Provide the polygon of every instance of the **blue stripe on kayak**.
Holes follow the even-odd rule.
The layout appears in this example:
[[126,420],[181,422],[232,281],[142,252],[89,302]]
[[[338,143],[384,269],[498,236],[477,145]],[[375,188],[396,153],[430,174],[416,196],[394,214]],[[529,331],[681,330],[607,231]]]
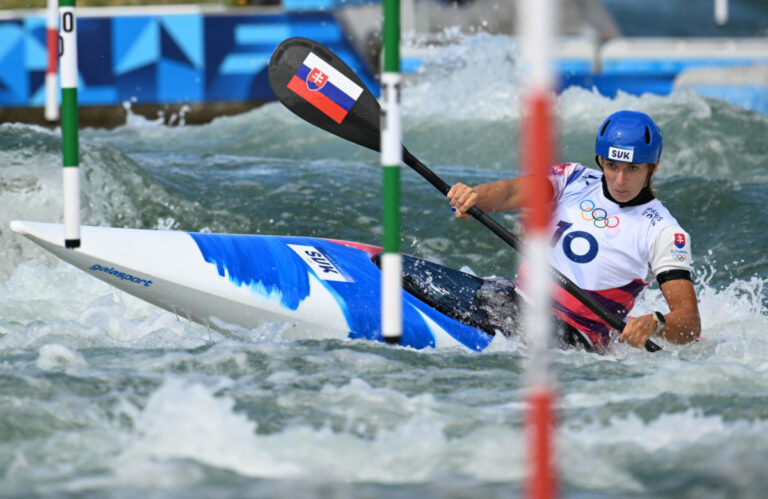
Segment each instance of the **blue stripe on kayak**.
[[[312,270],[287,244],[305,245],[320,248],[353,282],[319,281],[336,300],[346,320],[350,337],[379,341],[383,340],[380,330],[380,301],[381,273],[364,251],[322,239],[294,237],[210,234],[190,233],[205,261],[216,266],[218,274],[239,286],[244,286],[268,298],[277,299],[286,309],[295,310],[310,293],[309,281]],[[434,335],[421,315],[420,311],[451,334],[461,343],[474,350],[482,350],[491,342],[492,336],[475,328],[460,323],[431,308],[405,291],[403,308],[404,328],[401,344],[415,348],[423,348],[435,345]]]
[[291,310],[296,310],[302,300],[309,296],[309,279],[302,260],[292,251],[285,251],[285,244],[274,238],[260,238],[258,245],[247,236],[233,235],[196,234],[190,234],[197,244],[206,262],[214,264],[220,276],[225,277],[238,286],[255,287],[263,286],[266,297],[279,297],[281,304]]

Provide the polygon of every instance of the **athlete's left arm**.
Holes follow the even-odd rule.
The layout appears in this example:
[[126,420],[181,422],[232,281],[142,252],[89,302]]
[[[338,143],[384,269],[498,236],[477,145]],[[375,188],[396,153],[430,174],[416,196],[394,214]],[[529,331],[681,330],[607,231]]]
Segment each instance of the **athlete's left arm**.
[[[680,226],[671,224],[657,231],[651,242],[649,265],[653,276],[655,275],[663,295],[669,307],[669,312],[664,314],[665,326],[659,333],[661,337],[673,343],[680,344],[688,343],[699,338],[701,328],[696,295],[691,278],[691,238]],[[622,340],[638,348],[642,348],[659,325],[654,314],[646,314],[628,322],[621,335]]]
[[687,279],[677,279],[664,282],[659,286],[670,309],[669,313],[665,314],[666,325],[659,335],[672,343],[681,344],[686,344],[699,338],[701,333],[701,326],[696,294],[692,282]]
[[[663,295],[669,307],[670,311],[664,315],[666,325],[658,335],[674,344],[685,344],[695,340],[700,336],[701,327],[696,295],[692,282],[687,279],[675,279],[663,282],[660,286]],[[620,336],[621,340],[637,348],[643,348],[648,339],[652,339],[651,335],[657,327],[657,322],[653,314],[646,314],[629,321]]]

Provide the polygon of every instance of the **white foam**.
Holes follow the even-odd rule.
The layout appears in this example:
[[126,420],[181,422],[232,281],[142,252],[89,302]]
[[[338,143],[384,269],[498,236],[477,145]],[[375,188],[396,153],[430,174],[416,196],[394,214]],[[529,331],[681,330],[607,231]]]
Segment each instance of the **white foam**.
[[[3,142],[13,143],[13,147],[0,148],[0,240],[4,257],[0,261],[0,280],[6,279],[18,264],[32,258],[50,263],[54,261],[51,256],[22,236],[7,229],[11,220],[20,219],[47,222],[62,222],[62,175],[60,139],[49,131],[43,132],[31,127],[3,127],[0,131]],[[81,186],[82,223],[89,225],[112,225],[121,218],[133,219],[147,203],[168,202],[173,199],[157,182],[146,182],[146,176],[132,160],[115,149],[112,144],[96,145],[81,139],[80,148],[81,161],[78,169]],[[177,198],[174,203],[186,211],[192,203]]]
[[671,451],[697,444],[708,446],[717,441],[726,441],[736,432],[746,430],[750,433],[764,433],[768,426],[765,422],[752,423],[744,421],[726,423],[721,416],[705,416],[699,411],[691,409],[682,412],[665,414],[646,422],[633,413],[623,417],[611,418],[609,424],[593,423],[586,426],[568,427],[563,428],[563,435],[566,440],[580,450],[590,447],[604,447],[614,445],[626,446],[625,448],[637,447],[647,452],[656,452],[662,450]]
[[[524,472],[522,457],[522,434],[516,429],[493,423],[485,423],[459,436],[449,437],[447,426],[453,417],[440,413],[438,406],[430,409],[430,402],[418,396],[411,400],[403,401],[381,389],[367,387],[360,382],[353,382],[331,395],[325,404],[339,404],[339,412],[344,414],[349,426],[342,431],[335,431],[326,427],[318,430],[303,426],[290,427],[283,432],[269,437],[280,459],[292,459],[303,467],[306,472],[336,480],[352,482],[395,483],[423,483],[440,476],[463,475],[483,480],[502,481],[518,481]],[[367,415],[367,424],[360,420]]]
[[215,395],[215,389],[169,377],[151,396],[142,410],[133,415],[135,432],[133,440],[115,462],[114,479],[121,483],[136,470],[142,470],[148,461],[166,467],[179,460],[187,460],[248,476],[274,478],[302,476],[349,482],[402,483],[421,483],[442,475],[460,474],[484,480],[515,481],[523,475],[521,434],[518,430],[490,422],[455,437],[448,437],[446,427],[452,416],[440,413],[440,407],[431,395],[406,396],[393,390],[373,387],[358,379],[339,387],[327,385],[314,397],[316,401],[303,400],[303,404],[319,404],[346,419],[350,425],[341,431],[325,426],[314,428],[305,424],[289,425],[279,433],[259,434],[257,423],[234,409],[234,400],[226,396]]
[[202,481],[205,476],[204,471],[197,467],[178,462],[162,462],[145,460],[145,461],[123,462],[114,467],[110,474],[83,476],[74,477],[65,487],[68,492],[79,493],[101,489],[107,489],[111,487],[136,489],[150,491],[155,493],[159,490],[167,490],[180,489]]
[[206,330],[202,326],[179,320],[173,315],[116,289],[62,262],[51,268],[33,260],[21,264],[5,283],[0,283],[0,334],[0,348],[38,348],[49,343],[57,343],[74,350],[97,347],[132,347],[137,348],[170,347],[193,348],[221,338],[220,334]]
[[[736,278],[720,290],[712,285],[711,280],[714,274],[703,271],[698,273],[698,279],[695,285],[702,325],[702,341],[691,346],[682,348],[665,344],[665,348],[680,349],[686,360],[709,360],[717,362],[730,362],[735,361],[750,368],[764,367],[768,352],[768,346],[763,335],[768,328],[768,309],[766,305],[765,292],[768,288],[768,278],[754,276],[746,280]],[[658,289],[644,291],[633,310],[632,315],[640,315],[655,310],[668,310],[667,305]]]
[[[767,449],[768,441],[765,436],[768,425],[764,422],[733,421],[728,423],[720,416],[706,416],[697,410],[690,409],[683,412],[664,414],[647,422],[634,414],[611,418],[607,424],[596,422],[585,425],[568,423],[561,431],[560,446],[564,453],[561,459],[571,464],[566,469],[566,475],[570,481],[585,488],[636,492],[643,489],[631,472],[632,467],[653,460],[658,464],[673,460],[682,453],[699,461],[696,469],[710,468],[717,474],[724,473],[720,465],[710,462],[712,448],[722,452],[744,454],[743,443],[752,439],[754,449]],[[589,456],[588,463],[579,464],[585,455]],[[739,473],[729,473],[729,479]],[[733,456],[744,463],[743,457]]]
[[[468,164],[514,172],[519,170],[517,139],[522,113],[522,106],[518,47],[514,39],[501,35],[478,34],[469,36],[454,35],[445,46],[433,48],[423,59],[422,73],[403,90],[403,104],[405,135],[422,139],[418,147],[410,147],[413,152],[426,151],[432,158],[453,164]],[[603,96],[595,90],[572,86],[559,95],[552,93],[561,161],[581,161],[591,167],[595,130],[609,114],[622,109],[639,110],[650,114],[660,124],[665,136],[664,152],[658,178],[680,175],[693,175],[747,182],[768,180],[764,166],[766,154],[764,142],[759,139],[768,131],[768,118],[763,114],[751,112],[712,98],[704,97],[689,89],[673,91],[669,96],[649,93],[638,96],[619,91],[615,97]],[[437,147],[432,137],[436,134],[444,136]]]
[[517,43],[509,37],[482,33],[474,36],[460,36],[458,42],[443,47],[423,62],[422,76],[416,84],[408,86],[403,93],[404,124],[408,126],[408,119],[438,119],[450,121],[473,120],[479,119],[491,121],[519,118],[518,91],[520,72],[517,62]]
[[63,345],[55,344],[45,344],[39,350],[39,355],[35,364],[39,368],[46,371],[61,370],[71,368],[86,367],[87,363],[83,357],[77,352],[70,349]]
[[300,469],[289,461],[276,460],[265,447],[264,440],[256,435],[257,424],[242,414],[234,411],[234,400],[225,396],[216,396],[205,386],[190,383],[174,378],[169,378],[152,394],[135,422],[137,437],[121,456],[120,460],[135,464],[148,460],[161,460],[190,459],[206,465],[228,470],[248,476],[277,478],[296,475]]

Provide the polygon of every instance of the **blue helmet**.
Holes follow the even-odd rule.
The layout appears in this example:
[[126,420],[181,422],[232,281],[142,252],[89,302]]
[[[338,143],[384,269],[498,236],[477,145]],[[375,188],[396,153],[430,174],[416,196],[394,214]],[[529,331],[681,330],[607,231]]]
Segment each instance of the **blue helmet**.
[[650,116],[641,112],[623,110],[612,114],[603,122],[597,134],[595,146],[595,153],[599,156],[615,161],[634,163],[650,163],[654,164],[658,162],[662,151],[662,132]]

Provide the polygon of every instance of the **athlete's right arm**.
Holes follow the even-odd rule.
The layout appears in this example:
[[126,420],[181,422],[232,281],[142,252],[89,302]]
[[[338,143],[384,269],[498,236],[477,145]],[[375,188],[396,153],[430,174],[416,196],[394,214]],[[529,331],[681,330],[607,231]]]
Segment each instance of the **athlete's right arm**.
[[470,218],[467,212],[474,205],[486,212],[500,212],[520,208],[523,204],[526,187],[530,181],[530,177],[520,177],[481,184],[474,187],[470,187],[462,183],[458,183],[452,186],[447,195],[451,205],[455,210],[455,216],[464,219]]

